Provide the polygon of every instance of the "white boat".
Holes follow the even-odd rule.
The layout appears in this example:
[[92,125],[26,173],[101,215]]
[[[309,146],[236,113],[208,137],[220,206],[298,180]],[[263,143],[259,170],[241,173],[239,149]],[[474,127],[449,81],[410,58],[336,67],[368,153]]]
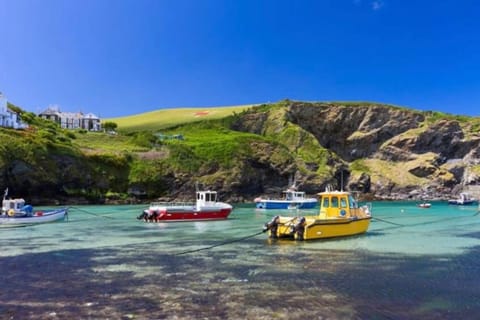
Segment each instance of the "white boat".
[[8,187],[5,191],[4,197],[2,203],[2,208],[0,216],[0,227],[7,227],[24,226],[42,223],[55,222],[55,221],[64,220],[68,213],[68,209],[66,208],[53,209],[49,210],[34,211],[32,205],[25,204],[25,200],[20,198],[11,199],[7,199]]
[[448,200],[448,204],[457,205],[471,205],[476,204],[479,202],[477,200],[471,197],[468,193],[464,192],[462,192],[457,199],[454,199]]
[[420,202],[417,206],[420,208],[430,208],[431,206],[431,204],[427,202],[422,202],[421,204]]

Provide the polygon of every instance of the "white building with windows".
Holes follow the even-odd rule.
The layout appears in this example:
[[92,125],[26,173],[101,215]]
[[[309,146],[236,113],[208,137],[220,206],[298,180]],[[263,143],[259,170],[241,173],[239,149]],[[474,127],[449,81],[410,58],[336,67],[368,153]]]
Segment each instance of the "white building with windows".
[[21,122],[21,121],[18,114],[8,108],[8,102],[5,96],[0,92],[0,125],[1,127],[5,127],[17,129],[24,129],[28,127],[28,125]]
[[40,117],[49,120],[53,121],[59,124],[62,128],[69,129],[84,129],[90,131],[101,131],[101,121],[97,116],[92,113],[83,114],[82,112],[73,113],[71,112],[61,112],[57,106],[49,106],[45,111],[39,114]]

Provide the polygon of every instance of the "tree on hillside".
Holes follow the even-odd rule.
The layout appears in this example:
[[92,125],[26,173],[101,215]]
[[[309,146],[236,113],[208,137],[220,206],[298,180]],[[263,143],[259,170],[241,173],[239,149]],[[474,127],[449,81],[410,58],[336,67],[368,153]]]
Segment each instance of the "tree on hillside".
[[113,131],[115,131],[117,127],[117,123],[109,121],[102,123],[102,127],[108,132]]

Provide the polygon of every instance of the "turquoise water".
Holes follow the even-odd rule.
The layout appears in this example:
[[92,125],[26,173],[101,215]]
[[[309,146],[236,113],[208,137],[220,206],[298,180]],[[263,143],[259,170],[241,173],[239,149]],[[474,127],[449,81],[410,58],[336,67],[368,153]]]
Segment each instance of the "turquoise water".
[[[277,214],[294,214],[298,212],[286,210],[256,210],[253,204],[235,206],[228,220],[209,222],[147,223],[134,219],[146,206],[82,206],[70,208],[69,221],[21,228],[0,229],[0,266],[2,270],[0,301],[0,319],[301,319],[475,319],[480,312],[480,220],[477,207],[458,207],[433,202],[430,209],[417,208],[412,202],[374,202],[373,207],[373,220],[367,233],[361,236],[325,241],[299,242],[269,239],[261,232],[263,224]],[[299,210],[299,215],[312,214],[317,210]]]

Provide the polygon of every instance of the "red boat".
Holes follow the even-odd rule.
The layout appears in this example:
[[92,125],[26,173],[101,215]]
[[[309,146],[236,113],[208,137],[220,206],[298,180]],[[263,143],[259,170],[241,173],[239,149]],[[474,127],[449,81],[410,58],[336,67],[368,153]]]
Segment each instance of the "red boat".
[[227,218],[232,211],[233,207],[229,204],[221,202],[217,202],[217,192],[208,190],[206,191],[196,191],[196,203],[174,202],[154,202],[150,204],[149,208],[143,211],[141,215],[136,218],[148,222],[168,222],[191,221],[221,220]]

